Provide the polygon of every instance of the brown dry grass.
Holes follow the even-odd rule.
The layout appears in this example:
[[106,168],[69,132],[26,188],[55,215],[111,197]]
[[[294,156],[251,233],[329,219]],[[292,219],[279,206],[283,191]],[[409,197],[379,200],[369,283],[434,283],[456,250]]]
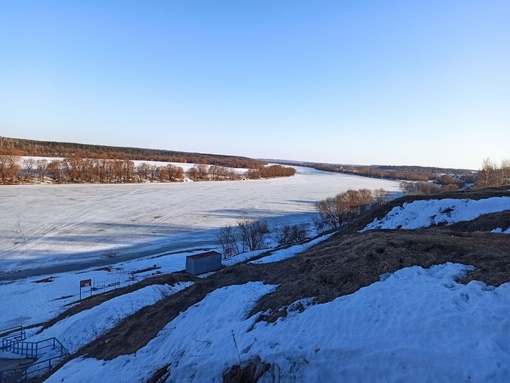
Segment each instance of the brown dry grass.
[[455,224],[448,226],[449,230],[461,232],[490,232],[495,229],[498,228],[505,230],[510,227],[510,211],[504,211],[502,212],[494,213],[483,215],[476,219],[471,221],[463,222],[459,222]]
[[260,357],[256,357],[251,360],[240,365],[234,365],[224,374],[223,379],[223,383],[234,383],[238,382],[247,383],[256,383],[263,374],[270,369],[270,365],[261,361]]
[[243,264],[222,270],[207,278],[197,280],[195,284],[150,306],[146,306],[131,316],[124,319],[113,329],[79,351],[80,355],[85,354],[98,359],[112,359],[120,355],[134,353],[153,339],[162,328],[182,312],[200,301],[209,293],[219,288],[232,285],[243,284],[249,281],[264,280],[266,276],[261,268],[254,265]]
[[342,227],[340,230],[341,233],[351,233],[360,230],[377,218],[381,219],[392,209],[397,206],[401,206],[402,204],[420,200],[441,199],[445,198],[464,199],[471,199],[476,200],[494,197],[506,197],[510,196],[510,192],[508,187],[500,187],[502,188],[471,189],[451,192],[430,196],[405,196],[391,201],[373,209],[366,214],[352,222],[347,226]]
[[402,268],[416,265],[426,267],[447,262],[455,262],[476,266],[476,271],[469,274],[466,280],[473,277],[495,286],[510,280],[510,269],[507,258],[510,254],[510,237],[505,235],[474,233],[470,235],[460,235],[456,232],[422,230],[418,231],[384,231],[360,233],[343,236],[336,236],[295,258],[281,262],[274,266],[273,271],[265,282],[270,283],[277,283],[281,286],[272,293],[261,298],[251,314],[261,311],[271,310],[270,314],[265,316],[264,320],[273,321],[286,314],[284,308],[299,299],[313,296],[317,303],[328,302],[340,296],[352,293],[379,280],[381,274],[394,272]]
[[147,382],[148,383],[164,383],[167,381],[169,374],[169,368],[172,364],[170,363],[155,371],[155,372],[152,376]]
[[261,298],[249,316],[266,311],[258,320],[275,321],[278,317],[286,315],[286,307],[299,299],[313,297],[317,303],[328,302],[340,296],[352,293],[379,280],[381,274],[394,272],[402,268],[416,265],[426,267],[447,262],[456,262],[475,266],[476,270],[468,275],[463,282],[475,279],[497,286],[510,280],[510,267],[508,261],[510,253],[510,236],[481,233],[467,234],[437,230],[400,231],[383,231],[337,235],[296,257],[275,263],[262,265],[242,264],[222,270],[207,278],[198,280],[194,285],[151,306],[147,306],[124,320],[113,329],[78,352],[99,359],[112,359],[120,355],[133,353],[148,343],[168,323],[188,308],[201,300],[209,293],[221,287],[246,283],[251,280],[280,285],[274,292]]
[[[221,287],[256,281],[280,285],[275,291],[261,298],[249,315],[265,312],[257,320],[273,321],[287,314],[287,307],[294,302],[303,298],[313,298],[317,304],[331,301],[340,296],[350,294],[379,280],[381,274],[394,272],[405,267],[416,266],[428,267],[447,262],[453,262],[476,266],[475,270],[469,273],[461,282],[466,283],[475,278],[495,287],[510,280],[510,236],[477,232],[494,224],[508,221],[509,213],[505,212],[492,216],[482,217],[469,224],[409,231],[397,230],[373,231],[362,233],[356,232],[376,217],[381,217],[394,206],[417,199],[430,199],[431,197],[406,197],[372,211],[349,226],[343,228],[331,238],[311,248],[302,254],[280,262],[262,265],[242,264],[221,270],[205,279],[195,279],[195,284],[151,306],[146,307],[126,318],[110,331],[81,349],[74,357],[81,355],[108,360],[121,355],[134,353],[155,337],[160,330],[181,313],[204,298],[207,294]],[[510,196],[506,190],[461,192],[440,196],[451,198],[484,198],[496,196]],[[152,283],[165,283],[162,278],[171,278],[171,276],[160,276],[144,281],[144,285]],[[243,373],[242,368],[230,371],[236,376]],[[72,315],[72,310],[60,316]]]

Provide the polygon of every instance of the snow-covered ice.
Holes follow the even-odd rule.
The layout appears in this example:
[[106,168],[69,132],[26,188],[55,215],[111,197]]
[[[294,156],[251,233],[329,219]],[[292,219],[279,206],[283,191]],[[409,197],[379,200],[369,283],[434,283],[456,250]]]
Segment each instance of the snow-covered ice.
[[324,172],[309,168],[297,167],[297,174],[291,177],[263,180],[194,182],[161,184],[71,185],[22,185],[0,186],[0,209],[2,213],[0,231],[0,274],[14,270],[35,269],[55,265],[85,263],[100,259],[106,260],[131,256],[136,257],[144,253],[179,251],[196,248],[216,248],[218,229],[228,225],[234,225],[241,218],[266,219],[272,227],[287,224],[311,224],[317,215],[314,206],[315,202],[351,188],[383,188],[394,193],[398,193],[398,182]]
[[[0,329],[16,326],[26,326],[46,321],[56,316],[65,309],[68,304],[78,301],[80,294],[80,280],[91,279],[93,287],[98,287],[98,292],[102,292],[127,285],[154,275],[156,273],[169,273],[185,269],[185,257],[194,253],[186,252],[153,258],[139,259],[116,264],[110,270],[93,268],[84,270],[80,272],[57,273],[7,282],[0,282],[0,300],[2,308],[0,312]],[[83,298],[88,297],[92,291],[88,288],[82,290]],[[149,271],[131,274],[135,271],[145,270]]]
[[[382,276],[380,281],[327,303],[313,305],[313,298],[301,299],[288,307],[288,315],[271,324],[246,316],[261,297],[274,291],[278,286],[255,282],[215,290],[167,324],[152,341],[135,353],[104,362],[84,356],[70,361],[49,378],[47,382],[145,382],[157,370],[171,363],[168,382],[221,382],[223,375],[230,367],[258,356],[272,366],[259,382],[287,381],[368,382],[510,382],[510,282],[493,288],[475,280],[465,285],[456,282],[471,266],[449,263],[428,268],[410,267]],[[49,185],[0,188],[0,208],[6,207],[0,232],[1,267],[37,268],[46,263],[53,264],[122,253],[124,244],[151,251],[145,257],[116,263],[111,269],[85,268],[79,272],[56,273],[0,283],[0,328],[38,323],[54,317],[78,298],[80,280],[92,279],[95,285],[126,284],[132,271],[149,270],[137,274],[141,280],[155,273],[183,270],[186,256],[194,253],[182,249],[214,246],[215,230],[242,217],[269,219],[271,224],[310,223],[315,215],[312,203],[348,188],[379,188],[396,191],[399,184],[363,184],[363,179],[302,168],[297,176],[286,179],[255,181],[128,185]],[[62,320],[38,335],[29,330],[28,342],[55,336],[73,351],[112,328],[123,318],[189,285],[183,283],[173,286],[153,285],[116,298]],[[365,228],[415,228],[474,219],[482,214],[510,209],[510,197],[500,197],[477,201],[449,199],[413,202],[394,209]],[[278,262],[305,250],[315,242],[273,251],[255,263]],[[224,262],[227,266],[260,255],[264,250],[240,255]]]
[[[55,317],[65,309],[67,305],[78,301],[80,294],[79,284],[81,280],[92,279],[92,286],[105,286],[106,290],[125,286],[134,282],[133,276],[139,281],[159,273],[169,273],[183,270],[186,262],[186,257],[195,253],[192,252],[179,253],[133,260],[116,264],[110,269],[99,268],[85,269],[78,273],[71,272],[46,275],[9,282],[0,283],[0,301],[5,310],[0,310],[0,329],[17,326],[27,326],[46,321]],[[291,257],[303,251],[308,247],[328,238],[328,234],[302,245],[295,245],[288,248],[273,251],[267,257],[269,261]],[[224,266],[231,266],[258,256],[268,250],[256,250],[258,251],[247,252],[222,261]],[[83,298],[88,297],[92,291],[88,289],[83,289]],[[132,271],[149,269],[145,272],[132,275]],[[156,270],[151,268],[157,266]]]

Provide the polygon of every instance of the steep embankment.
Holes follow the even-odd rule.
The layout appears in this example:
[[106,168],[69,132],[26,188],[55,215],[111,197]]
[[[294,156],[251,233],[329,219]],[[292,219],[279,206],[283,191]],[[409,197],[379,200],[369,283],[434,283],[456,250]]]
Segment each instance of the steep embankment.
[[[48,381],[76,377],[77,371],[91,365],[104,369],[105,376],[123,366],[138,379],[157,381],[198,381],[207,374],[212,381],[245,381],[262,376],[266,379],[305,379],[315,372],[325,379],[337,376],[373,381],[386,376],[388,380],[443,376],[442,381],[486,380],[503,381],[510,376],[510,370],[499,362],[508,352],[506,344],[496,340],[507,337],[506,305],[504,301],[510,277],[510,235],[489,233],[498,227],[504,230],[510,225],[508,211],[494,212],[507,206],[495,203],[510,198],[510,192],[503,190],[461,192],[445,196],[452,200],[421,202],[431,199],[406,197],[370,213],[330,238],[295,257],[278,262],[262,264],[244,263],[220,271],[205,278],[196,280],[193,285],[131,315],[105,334],[82,348],[72,358],[81,357],[67,364]],[[476,219],[459,223],[429,220],[434,214],[432,206],[444,212],[449,203],[460,217],[467,218],[473,200],[489,206],[490,214],[479,215]],[[395,209],[400,209],[398,216],[408,222],[413,217],[419,222],[428,222],[427,227],[415,230],[387,229],[358,230],[376,222],[394,222],[396,227],[404,227],[393,218]],[[351,330],[355,335],[358,327],[364,331],[378,331],[380,321],[384,322],[385,335],[359,333],[356,339],[345,333],[344,321],[353,321]],[[416,202],[429,204],[427,209],[407,209]],[[470,265],[466,267],[453,265],[428,269],[432,266],[447,263]],[[307,331],[313,331],[316,341],[307,342]],[[299,334],[286,327],[300,324]],[[421,370],[417,364],[430,366],[429,371]],[[223,347],[224,357],[218,357],[218,347]],[[186,344],[176,344],[177,339],[187,339]],[[336,315],[341,315],[345,320],[337,323]],[[350,361],[338,365],[333,360]],[[370,342],[372,337],[382,342]],[[442,366],[441,360],[451,361]]]

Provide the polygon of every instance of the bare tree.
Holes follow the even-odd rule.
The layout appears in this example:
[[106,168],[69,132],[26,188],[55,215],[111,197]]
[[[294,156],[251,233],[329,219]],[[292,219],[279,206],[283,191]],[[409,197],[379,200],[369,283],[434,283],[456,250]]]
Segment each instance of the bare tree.
[[136,171],[142,182],[144,182],[148,181],[148,177],[150,170],[150,166],[146,163],[144,162],[137,166]]
[[228,225],[219,230],[218,237],[218,241],[222,248],[225,259],[233,255],[238,255],[240,251],[239,252],[238,239],[238,235],[237,230],[232,226]]
[[193,181],[197,181],[199,179],[198,176],[198,171],[196,167],[195,166],[190,168],[186,171],[186,173],[187,177]]
[[69,182],[73,182],[73,183],[86,181],[88,169],[87,170],[88,165],[87,161],[80,157],[70,157],[72,158],[67,158],[61,161],[62,167],[64,174],[65,179]]
[[38,160],[36,164],[37,168],[37,171],[39,179],[40,182],[44,182],[44,181],[46,174],[48,165],[48,161],[44,159],[40,160]]
[[33,177],[33,171],[35,167],[36,163],[35,159],[31,158],[25,158],[23,161],[23,181],[25,182],[29,182]]
[[133,161],[129,160],[124,160],[122,164],[123,174],[124,175],[123,182],[132,182],[135,171],[135,166]]
[[150,178],[151,182],[154,182],[159,176],[159,169],[161,168],[154,164],[153,164],[149,166]]
[[0,181],[4,184],[11,184],[15,183],[19,179],[19,175],[20,169],[19,162],[20,158],[15,151],[9,150],[0,154]]
[[95,161],[95,167],[98,180],[101,183],[109,182],[111,175],[111,168],[110,170],[111,161],[106,158],[100,158],[96,160]]
[[198,164],[195,166],[197,170],[197,176],[198,180],[208,180],[209,178],[209,166],[205,164]]
[[159,170],[159,174],[160,180],[165,181],[174,182],[182,179],[184,175],[184,171],[183,171],[182,167],[178,167],[174,165],[170,164],[169,164],[164,167],[163,167]]
[[320,201],[315,205],[316,209],[320,215],[320,219],[318,223],[319,228],[324,226],[328,226],[332,228],[338,228],[346,222],[358,216],[371,206],[375,202],[371,191],[367,189],[356,190],[350,189],[345,192],[337,194],[335,197],[330,197],[324,200]]
[[275,238],[277,242],[281,245],[288,245],[300,243],[307,239],[307,230],[306,225],[302,224],[297,224],[295,225],[285,225],[282,227],[275,230]]
[[501,174],[501,184],[504,185],[510,185],[510,159],[508,159],[502,161],[500,170]]
[[509,185],[510,183],[510,160],[503,160],[500,168],[493,162],[488,158],[483,160],[481,171],[478,172],[478,179],[476,185],[478,187],[489,187]]
[[358,190],[359,194],[359,200],[360,204],[364,206],[368,206],[374,203],[374,196],[372,191],[368,189],[364,188],[365,189],[360,189]]
[[233,169],[227,167],[215,165],[213,165],[209,167],[209,173],[210,179],[218,181],[219,180],[235,180],[240,178],[239,174]]
[[381,205],[388,201],[389,196],[389,192],[382,188],[380,188],[375,190],[374,190],[373,194],[374,194],[375,203],[379,205]]
[[258,250],[264,248],[267,235],[270,233],[269,227],[267,222],[263,220],[255,220],[243,219],[238,221],[238,229],[240,234],[242,245],[243,251],[251,251]]
[[123,162],[118,160],[116,160],[112,162],[112,177],[114,180],[114,182],[118,182],[119,183],[123,182]]
[[54,182],[58,183],[62,183],[64,181],[63,168],[62,161],[58,160],[52,160],[47,166],[47,172]]
[[334,197],[329,197],[316,203],[315,207],[321,218],[318,223],[324,226],[328,226],[334,228],[338,228],[342,225],[344,217],[340,213],[337,207],[339,203],[338,195]]
[[415,183],[413,182],[402,181],[399,185],[400,190],[406,195],[410,195],[415,193],[416,189]]
[[479,181],[477,186],[481,187],[485,187],[494,186],[497,184],[496,169],[497,168],[496,164],[492,162],[489,158],[485,158],[482,163],[482,169],[478,172],[479,177]]
[[406,182],[404,181],[400,183],[400,188],[404,193],[408,195],[428,195],[437,194],[440,190],[438,186],[435,183],[422,181],[416,182]]

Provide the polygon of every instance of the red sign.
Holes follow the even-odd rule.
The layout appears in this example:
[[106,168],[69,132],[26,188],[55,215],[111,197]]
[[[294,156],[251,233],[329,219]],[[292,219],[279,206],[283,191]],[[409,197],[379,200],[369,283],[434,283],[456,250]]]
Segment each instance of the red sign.
[[91,287],[91,279],[86,279],[88,280],[81,280],[80,283],[80,288],[89,287]]

